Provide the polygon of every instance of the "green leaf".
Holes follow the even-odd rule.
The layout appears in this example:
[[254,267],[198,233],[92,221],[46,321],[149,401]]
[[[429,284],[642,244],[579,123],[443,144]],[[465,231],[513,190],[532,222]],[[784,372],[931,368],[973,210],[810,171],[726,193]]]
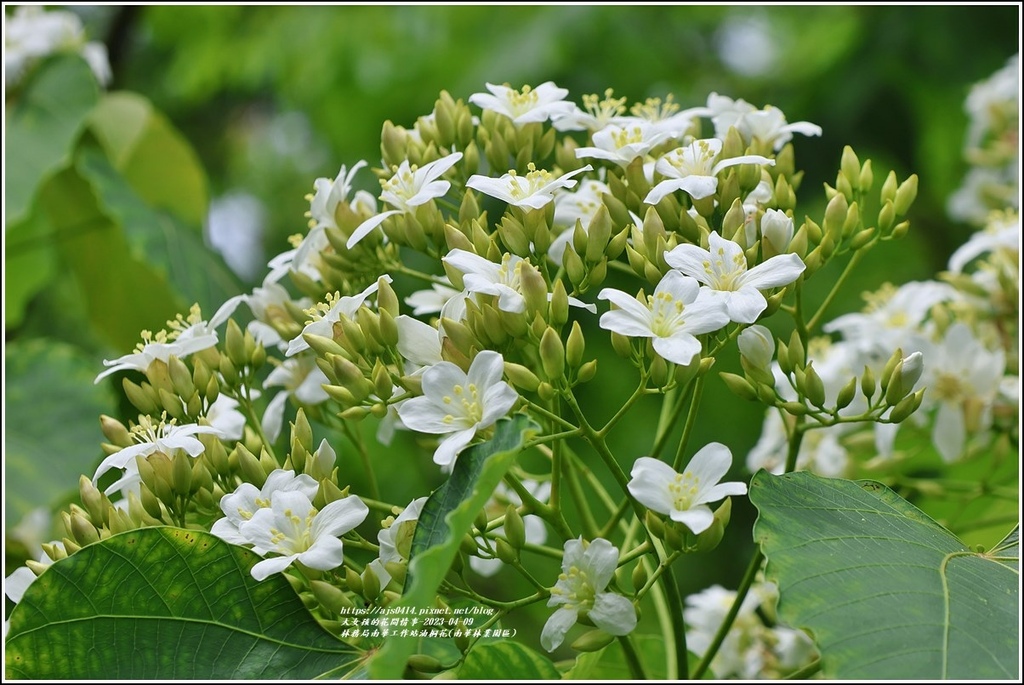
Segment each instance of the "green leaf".
[[141,330],[160,330],[182,310],[182,304],[164,277],[154,271],[152,267],[132,253],[118,224],[103,212],[91,187],[72,169],[67,169],[52,177],[43,187],[40,194],[40,206],[45,208],[48,220],[58,238],[58,248],[70,275],[76,279],[83,296],[90,321],[107,342],[119,350],[129,351],[137,344]]
[[547,657],[522,644],[508,640],[475,645],[468,654],[458,673],[459,679],[472,681],[492,680],[514,681],[519,680],[556,680],[561,678],[561,674]]
[[69,160],[73,142],[83,128],[86,118],[98,99],[98,86],[88,64],[78,56],[62,55],[46,60],[34,71],[24,89],[8,111],[5,124],[5,195],[6,223],[12,224],[26,213],[42,180]]
[[5,677],[20,679],[130,680],[145,679],[309,679],[357,661],[361,654],[320,627],[281,573],[258,583],[249,572],[260,558],[252,552],[224,542],[208,533],[161,526],[125,532],[94,544],[52,565],[33,582],[11,615],[6,648]]
[[[826,479],[802,472],[775,477],[762,470],[751,480],[750,499],[760,512],[753,533],[768,561],[765,574],[780,588],[780,616],[787,624],[811,630],[822,655],[823,673],[829,678],[849,680],[880,679],[1018,679],[1019,627],[1019,575],[1015,566],[995,555],[974,553],[949,532],[884,485],[875,482]],[[1007,543],[1012,552],[1015,538]]]
[[92,359],[83,355],[69,344],[35,338],[24,342],[10,342],[5,349],[5,396],[6,418],[4,459],[5,475],[5,511],[8,521],[15,521],[36,507],[53,507],[60,504],[67,491],[76,491],[80,473],[90,474],[101,455],[97,445],[101,436],[98,419],[100,414],[112,414],[117,405],[108,384],[94,385],[93,380],[98,372]]
[[204,245],[202,237],[173,215],[149,206],[126,181],[99,149],[87,148],[80,150],[76,165],[81,174],[90,182],[104,212],[122,227],[125,237],[133,252],[155,267],[188,303],[199,303],[205,315],[210,317],[222,303],[240,291],[238,280],[224,263],[222,258]]
[[4,255],[4,305],[5,329],[14,328],[22,324],[29,301],[52,280],[57,271],[55,255],[49,235],[51,230],[44,213],[35,208],[26,217],[12,225],[8,225],[5,232],[6,248]]
[[[521,414],[498,422],[494,437],[489,441],[470,447],[459,455],[449,479],[429,496],[418,519],[403,597],[395,606],[425,607],[434,605],[436,592],[456,555],[463,535],[469,530],[477,513],[486,503],[521,449],[527,435],[537,430],[537,426],[525,415]],[[393,639],[387,641],[369,667],[374,679],[393,679],[401,676],[415,643],[410,640]]]
[[184,138],[147,99],[135,93],[120,92],[105,95],[96,106],[90,118],[90,127],[103,146],[115,168],[120,171],[138,195],[149,205],[156,208],[168,210],[193,227],[200,228],[206,216],[208,197],[206,176],[196,153]]

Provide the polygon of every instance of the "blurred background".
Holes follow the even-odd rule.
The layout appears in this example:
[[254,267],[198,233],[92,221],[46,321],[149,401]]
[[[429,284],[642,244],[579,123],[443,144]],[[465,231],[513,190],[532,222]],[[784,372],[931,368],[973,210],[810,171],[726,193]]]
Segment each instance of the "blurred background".
[[[989,76],[1019,50],[1019,6],[984,6],[276,6],[73,6],[89,38],[106,44],[112,72],[108,91],[130,91],[144,96],[180,136],[149,151],[150,178],[166,175],[180,185],[185,166],[195,202],[173,217],[207,245],[201,259],[174,264],[179,243],[128,240],[143,266],[157,264],[156,274],[117,274],[117,286],[97,297],[89,284],[115,278],[99,266],[90,274],[65,251],[53,258],[46,278],[28,266],[5,277],[5,288],[20,291],[15,305],[5,294],[5,474],[26,483],[21,499],[5,505],[6,527],[38,525],[23,519],[34,503],[60,504],[74,493],[78,473],[90,473],[100,458],[99,413],[133,419],[115,378],[93,387],[101,362],[129,352],[142,328],[155,327],[198,300],[209,317],[225,298],[260,285],[269,259],[288,248],[287,235],[304,232],[313,180],[361,160],[380,165],[380,131],[385,119],[406,127],[431,111],[441,89],[464,100],[488,83],[535,86],[549,80],[569,90],[572,101],[611,88],[630,102],[671,94],[683,108],[703,105],[711,92],[783,109],[789,121],[810,121],[823,127],[821,138],[796,138],[797,167],[807,171],[798,198],[797,222],[823,211],[822,182],[833,183],[844,144],[873,161],[877,179],[893,168],[901,179],[916,172],[921,181],[908,238],[877,248],[834,306],[834,315],[862,308],[860,293],[883,284],[932,278],[973,229],[949,218],[945,204],[967,169],[962,153],[967,121],[963,103],[972,84]],[[735,456],[735,476],[761,430],[761,408],[736,400],[719,384],[709,383],[693,444],[726,441]],[[713,561],[688,563],[679,575],[688,593],[715,583],[735,587],[750,555],[750,504],[737,501],[729,534]],[[640,408],[612,445],[626,461],[646,447],[657,412]],[[24,255],[13,242],[14,229],[45,243],[45,235],[25,228],[34,212],[6,219],[5,264]],[[633,387],[633,379],[599,377],[591,398]],[[587,348],[610,367],[616,363],[602,333],[591,332]],[[424,494],[423,484],[413,481],[394,500]],[[377,193],[371,173],[362,173],[359,187]],[[413,444],[402,436],[385,460]],[[428,482],[438,477],[424,462],[421,477]],[[159,217],[173,203],[152,202]],[[79,278],[62,278],[67,268]]]

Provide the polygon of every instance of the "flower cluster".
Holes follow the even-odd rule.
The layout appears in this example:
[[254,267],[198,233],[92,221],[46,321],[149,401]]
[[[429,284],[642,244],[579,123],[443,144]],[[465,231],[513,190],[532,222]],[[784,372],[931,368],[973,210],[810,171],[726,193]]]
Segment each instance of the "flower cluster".
[[72,12],[63,10],[47,10],[39,6],[22,5],[18,7],[12,15],[6,19],[4,35],[5,89],[10,90],[18,85],[33,66],[47,56],[57,53],[76,53],[86,60],[100,85],[106,85],[111,80],[111,70],[105,45],[101,42],[87,41],[80,18]]

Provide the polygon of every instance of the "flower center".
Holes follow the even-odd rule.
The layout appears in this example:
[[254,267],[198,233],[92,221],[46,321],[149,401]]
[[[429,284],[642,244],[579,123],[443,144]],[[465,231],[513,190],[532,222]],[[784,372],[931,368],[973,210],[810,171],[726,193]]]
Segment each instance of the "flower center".
[[959,400],[966,394],[964,384],[958,376],[951,374],[939,374],[933,386],[933,392],[939,399],[949,401]]
[[595,596],[595,590],[585,570],[573,565],[565,572],[559,575],[560,583],[551,589],[552,594],[565,597],[569,604],[577,606],[584,610],[588,609],[592,606]]
[[672,482],[670,482],[668,488],[673,498],[675,510],[686,511],[690,509],[693,500],[698,493],[699,485],[699,479],[688,473],[677,474]]
[[648,307],[652,312],[651,330],[654,335],[661,338],[670,337],[679,327],[683,326],[685,322],[682,317],[685,307],[683,303],[673,297],[669,292],[659,292],[647,298]]
[[525,85],[521,91],[510,88],[507,94],[507,101],[510,108],[516,117],[528,112],[536,106],[539,98],[535,91],[531,90],[530,85]]
[[746,271],[746,259],[742,252],[736,252],[731,258],[726,255],[724,248],[720,247],[710,260],[705,260],[702,264],[713,288],[720,291],[736,291],[741,284],[742,276]]
[[483,419],[483,408],[481,403],[477,386],[472,383],[465,385],[454,385],[451,395],[445,395],[442,400],[451,413],[446,415],[443,420],[445,424],[454,424],[457,420],[468,425],[475,425]]
[[643,130],[639,125],[634,125],[613,133],[612,138],[617,148],[622,148],[632,144],[639,144],[644,142]]

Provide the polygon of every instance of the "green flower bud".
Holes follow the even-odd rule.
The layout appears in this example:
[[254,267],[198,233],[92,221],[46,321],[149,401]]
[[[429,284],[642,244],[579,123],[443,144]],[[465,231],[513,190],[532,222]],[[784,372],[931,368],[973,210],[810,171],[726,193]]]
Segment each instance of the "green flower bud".
[[809,401],[815,406],[821,408],[824,406],[826,399],[824,385],[822,380],[813,367],[813,362],[809,362],[804,370],[804,388],[805,394]]
[[425,654],[415,654],[410,656],[407,663],[409,668],[414,671],[422,673],[436,673],[442,671],[444,668],[443,664],[435,657]]
[[644,587],[647,582],[649,576],[643,559],[642,558],[637,561],[632,572],[631,577],[632,586],[636,592],[637,591]]
[[923,370],[923,355],[918,350],[904,358],[898,363],[893,371],[885,396],[886,404],[895,405],[909,393],[920,378]]
[[133,440],[130,433],[124,425],[118,420],[106,415],[101,415],[100,420],[101,430],[106,438],[112,443],[120,447],[127,447],[133,445]]
[[612,235],[612,223],[610,214],[606,206],[602,204],[589,223],[587,231],[588,239],[585,250],[586,260],[591,263],[597,263],[605,256],[605,252]]
[[894,239],[900,239],[904,237],[907,233],[909,231],[910,223],[909,221],[903,221],[896,225],[892,230],[890,237]]
[[664,539],[665,533],[665,522],[653,512],[648,509],[645,513],[645,525],[652,535],[660,539]]
[[841,410],[850,404],[856,395],[857,385],[858,378],[852,377],[840,390],[837,396],[836,403],[836,411]]
[[548,287],[543,276],[537,268],[528,262],[522,260],[516,267],[519,271],[521,291],[526,301],[528,315],[532,317],[537,312],[547,313],[548,307]]
[[890,202],[895,202],[896,194],[898,186],[898,180],[894,171],[890,171],[883,183],[880,194],[880,201],[884,204]]
[[168,372],[174,392],[181,398],[186,398],[191,396],[196,390],[191,373],[188,368],[178,357],[171,355],[167,360]]
[[803,403],[791,401],[781,402],[779,406],[790,414],[795,416],[804,415],[810,411],[808,409]]
[[548,401],[554,398],[556,394],[554,387],[548,382],[541,382],[537,389],[538,394],[543,400]]
[[233,319],[229,319],[226,328],[224,348],[229,358],[236,368],[241,368],[247,365],[248,361],[248,355],[246,354],[244,336],[242,330]]
[[239,376],[235,366],[227,356],[221,356],[219,366],[219,370],[225,382],[231,387],[237,386],[239,382]]
[[525,525],[515,505],[509,504],[506,511],[503,527],[508,543],[516,550],[522,549],[526,542]]
[[80,498],[91,520],[101,526],[105,524],[105,513],[110,504],[106,497],[92,482],[88,476],[80,475],[79,488]]
[[871,166],[871,160],[869,159],[863,163],[857,184],[861,192],[868,192],[873,184],[873,174]]
[[596,358],[581,365],[576,377],[576,382],[580,384],[589,382],[596,375],[598,362]]
[[861,224],[859,206],[857,202],[853,202],[849,206],[848,212],[842,228],[842,234],[844,238],[851,236],[854,232],[858,230]]
[[90,522],[86,513],[75,505],[71,505],[70,524],[70,532],[75,540],[79,545],[84,546],[99,541],[99,536],[95,526]]
[[566,246],[563,256],[562,262],[570,281],[575,287],[579,287],[587,275],[587,270],[582,260],[576,252],[574,247],[571,244]]
[[175,419],[184,422],[187,417],[185,415],[185,409],[182,403],[182,399],[176,395],[162,388],[158,388],[157,392],[160,398],[162,410]]
[[582,330],[577,321],[574,321],[566,343],[566,361],[570,369],[574,370],[578,369],[581,364],[585,349],[585,341]]
[[267,478],[267,474],[263,469],[258,458],[254,455],[242,444],[238,443],[233,451],[232,455],[237,461],[239,469],[244,479],[258,488],[262,488]]
[[495,541],[495,546],[496,556],[502,561],[507,564],[514,564],[518,563],[519,554],[517,550],[512,546],[503,538],[497,538]]
[[535,392],[540,383],[540,379],[528,368],[516,363],[506,361],[504,364],[505,375],[512,384],[517,388],[531,392]]
[[563,377],[565,364],[565,349],[558,333],[549,326],[544,332],[539,345],[539,352],[544,372],[550,381],[555,382]]
[[378,359],[375,363],[372,373],[372,378],[374,390],[377,397],[386,400],[390,398],[393,392],[393,385],[390,373],[383,363]]
[[758,397],[754,387],[744,378],[735,374],[724,372],[720,372],[719,374],[728,389],[741,398],[750,401],[757,401]]
[[899,423],[903,421],[907,418],[919,408],[923,399],[924,392],[923,388],[903,398],[892,410],[889,416],[889,421],[893,423]]
[[[788,362],[790,369],[802,368],[805,363],[805,353],[802,341],[799,334],[795,329],[791,335],[787,351]],[[781,354],[781,345],[780,347],[780,356]]]
[[861,166],[856,154],[851,147],[847,145],[843,149],[840,168],[843,176],[845,176],[849,183],[856,187],[860,187],[860,180]]
[[596,652],[602,650],[613,642],[615,638],[612,634],[606,632],[600,629],[596,629],[586,632],[571,644],[571,648],[580,652]]
[[373,602],[379,596],[381,591],[380,580],[371,568],[367,566],[361,575],[362,585],[362,594],[369,602]]
[[549,306],[549,320],[552,326],[560,327],[568,320],[569,310],[568,294],[563,282],[560,280],[554,283],[551,294]]
[[849,209],[848,201],[844,195],[838,194],[829,201],[826,208],[823,223],[825,234],[831,237],[833,241],[838,242],[842,235],[842,229],[847,217]]
[[893,373],[903,357],[901,348],[897,348],[890,357],[883,368],[880,385],[883,392],[887,392],[888,387]]
[[861,377],[860,382],[862,392],[867,400],[870,400],[874,394],[876,387],[874,375],[870,367],[865,366],[864,372]]
[[912,174],[909,178],[899,185],[895,195],[894,204],[894,208],[897,215],[901,216],[905,215],[916,198],[918,190],[918,178],[916,174]]
[[362,580],[359,574],[349,567],[345,567],[345,583],[349,590],[357,594],[362,594],[363,587]]
[[506,214],[502,219],[498,227],[498,233],[509,252],[521,257],[527,257],[530,253],[530,241],[522,224]]

